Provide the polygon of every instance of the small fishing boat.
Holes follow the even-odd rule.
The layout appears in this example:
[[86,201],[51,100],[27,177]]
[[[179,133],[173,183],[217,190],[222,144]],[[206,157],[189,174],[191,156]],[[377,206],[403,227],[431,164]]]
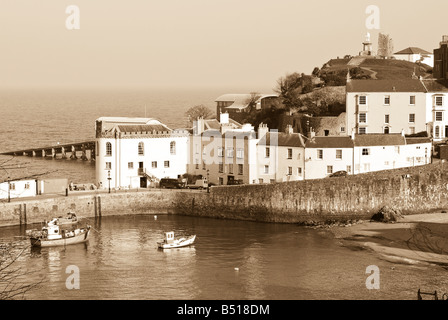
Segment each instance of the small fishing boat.
[[45,226],[40,230],[27,230],[27,235],[29,238],[32,246],[42,247],[61,246],[80,243],[87,241],[90,233],[90,226],[86,226],[85,228],[78,228],[70,230],[66,229],[61,229],[61,225],[53,223],[55,222],[53,220]]
[[75,213],[74,213],[70,211],[70,212],[67,213],[65,217],[61,216],[55,219],[57,219],[57,224],[60,225],[68,225],[75,224],[79,222],[78,218]]
[[174,232],[170,231],[172,232],[166,232],[165,235],[165,239],[161,240],[162,241],[157,242],[159,248],[162,249],[166,249],[183,247],[191,245],[194,243],[196,236],[197,235],[193,235],[186,238],[184,237],[177,239],[174,238]]

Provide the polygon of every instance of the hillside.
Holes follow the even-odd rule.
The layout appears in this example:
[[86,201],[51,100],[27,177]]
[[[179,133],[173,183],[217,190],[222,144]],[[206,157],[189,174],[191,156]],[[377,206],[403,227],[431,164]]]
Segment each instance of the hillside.
[[318,76],[324,81],[326,85],[345,85],[342,83],[346,81],[347,70],[350,70],[351,78],[354,79],[408,79],[412,77],[413,73],[424,78],[428,78],[432,77],[432,68],[423,64],[418,64],[402,60],[388,59],[376,59],[372,58],[366,59],[362,57],[356,57],[349,59],[332,59],[325,63],[321,70],[319,71]]

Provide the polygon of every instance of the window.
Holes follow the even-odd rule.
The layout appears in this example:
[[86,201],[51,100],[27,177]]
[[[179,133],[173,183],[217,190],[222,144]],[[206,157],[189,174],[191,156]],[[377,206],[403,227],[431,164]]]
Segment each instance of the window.
[[387,127],[384,127],[384,134],[389,134],[390,132],[390,130],[389,126],[385,126]]
[[389,166],[389,161],[385,161],[384,164],[385,166]]
[[409,114],[409,123],[415,123],[415,114]]
[[351,173],[351,167],[352,169],[351,165],[347,165],[346,169],[347,173]]
[[370,163],[365,163],[364,166],[364,172],[369,172],[370,170]]
[[317,159],[318,159],[322,160],[323,158],[323,151],[322,149],[318,149],[317,152]]
[[340,127],[340,131],[341,133],[345,133],[345,127]]
[[292,175],[293,168],[292,167],[288,167],[288,174],[287,172],[288,175]]
[[438,112],[435,113],[435,120],[438,121],[443,121],[443,112],[438,111]]
[[271,148],[267,147],[265,149],[265,157],[268,158],[270,157],[270,149]]
[[229,173],[232,174],[233,174],[233,164],[229,164]]
[[262,185],[264,181],[261,177],[259,180],[260,185],[261,183]]
[[436,99],[435,100],[436,106],[443,106],[443,98],[442,96],[438,96],[434,98]]
[[327,174],[332,174],[333,172],[333,167],[334,166],[330,165],[328,166],[327,167]]
[[243,165],[244,164],[238,164],[238,174],[241,175],[243,174],[243,168],[244,170]]
[[411,134],[415,134],[415,127],[409,127],[409,133]]
[[270,166],[266,165],[264,167],[264,172],[265,174],[269,174],[269,167]]
[[384,97],[384,105],[390,105],[390,96],[388,95]]
[[106,162],[105,170],[106,169],[107,170],[111,170],[112,169],[111,162]]
[[170,166],[170,161],[164,161],[164,166],[165,168],[169,168]]
[[342,158],[342,149],[337,149],[336,152],[336,159],[337,159],[341,160]]
[[223,185],[223,178],[221,177],[219,177],[219,185]]
[[298,176],[302,176],[302,169],[303,168],[299,167],[298,166],[297,171]]
[[24,189],[30,189],[30,185],[27,181],[27,183],[25,183]]
[[170,142],[170,153],[171,155],[175,155],[176,153],[176,143],[177,142],[174,141]]
[[391,115],[387,114],[385,116],[385,123],[388,124],[390,123],[390,116]]
[[10,183],[9,188],[11,190],[15,190],[15,183]]
[[128,162],[128,169],[133,169],[133,162]]
[[[156,169],[157,167],[157,161],[152,161],[152,168]],[[198,167],[198,164],[197,165]]]
[[365,113],[359,113],[359,123],[367,123],[367,114]]
[[362,155],[370,155],[370,149],[368,148],[363,148],[362,151]]
[[440,131],[439,126],[436,126],[435,129],[435,137],[438,138],[439,138],[439,135]]
[[244,155],[244,149],[237,149],[237,158],[242,159],[243,159]]
[[218,147],[218,157],[224,157],[224,152],[222,147]]
[[107,142],[106,145],[106,156],[112,156],[112,144],[109,142]]
[[367,96],[359,96],[358,103],[360,105],[366,105],[367,103]]
[[233,158],[234,154],[234,149],[232,148],[227,148],[227,157],[229,158]]
[[293,155],[293,150],[292,148],[288,148],[287,153],[287,157],[288,159],[292,159]]
[[139,142],[138,145],[138,155],[144,155],[144,144],[143,142]]
[[411,105],[415,105],[415,96],[410,96],[410,100],[409,104]]
[[361,134],[366,134],[367,132],[367,128],[365,127],[359,127],[358,129],[358,133]]
[[223,163],[219,163],[219,172],[222,173],[223,173],[224,169],[224,167]]

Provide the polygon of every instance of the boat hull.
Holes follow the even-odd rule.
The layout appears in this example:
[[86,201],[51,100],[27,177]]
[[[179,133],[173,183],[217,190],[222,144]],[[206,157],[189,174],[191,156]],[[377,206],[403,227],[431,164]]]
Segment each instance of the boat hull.
[[86,230],[86,231],[75,236],[66,238],[50,240],[42,238],[38,238],[30,237],[30,241],[32,246],[39,247],[45,247],[62,246],[81,243],[85,242],[89,239],[90,229]]
[[182,241],[176,240],[171,243],[162,242],[158,242],[158,247],[161,249],[165,249],[178,248],[192,245],[194,243],[196,236],[197,235],[194,235]]

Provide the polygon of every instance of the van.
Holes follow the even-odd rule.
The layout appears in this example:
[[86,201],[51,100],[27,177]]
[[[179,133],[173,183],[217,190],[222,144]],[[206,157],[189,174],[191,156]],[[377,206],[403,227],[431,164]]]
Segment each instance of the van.
[[177,179],[171,178],[163,178],[160,180],[159,187],[162,188],[171,188],[180,189],[184,187],[184,183],[182,182]]

